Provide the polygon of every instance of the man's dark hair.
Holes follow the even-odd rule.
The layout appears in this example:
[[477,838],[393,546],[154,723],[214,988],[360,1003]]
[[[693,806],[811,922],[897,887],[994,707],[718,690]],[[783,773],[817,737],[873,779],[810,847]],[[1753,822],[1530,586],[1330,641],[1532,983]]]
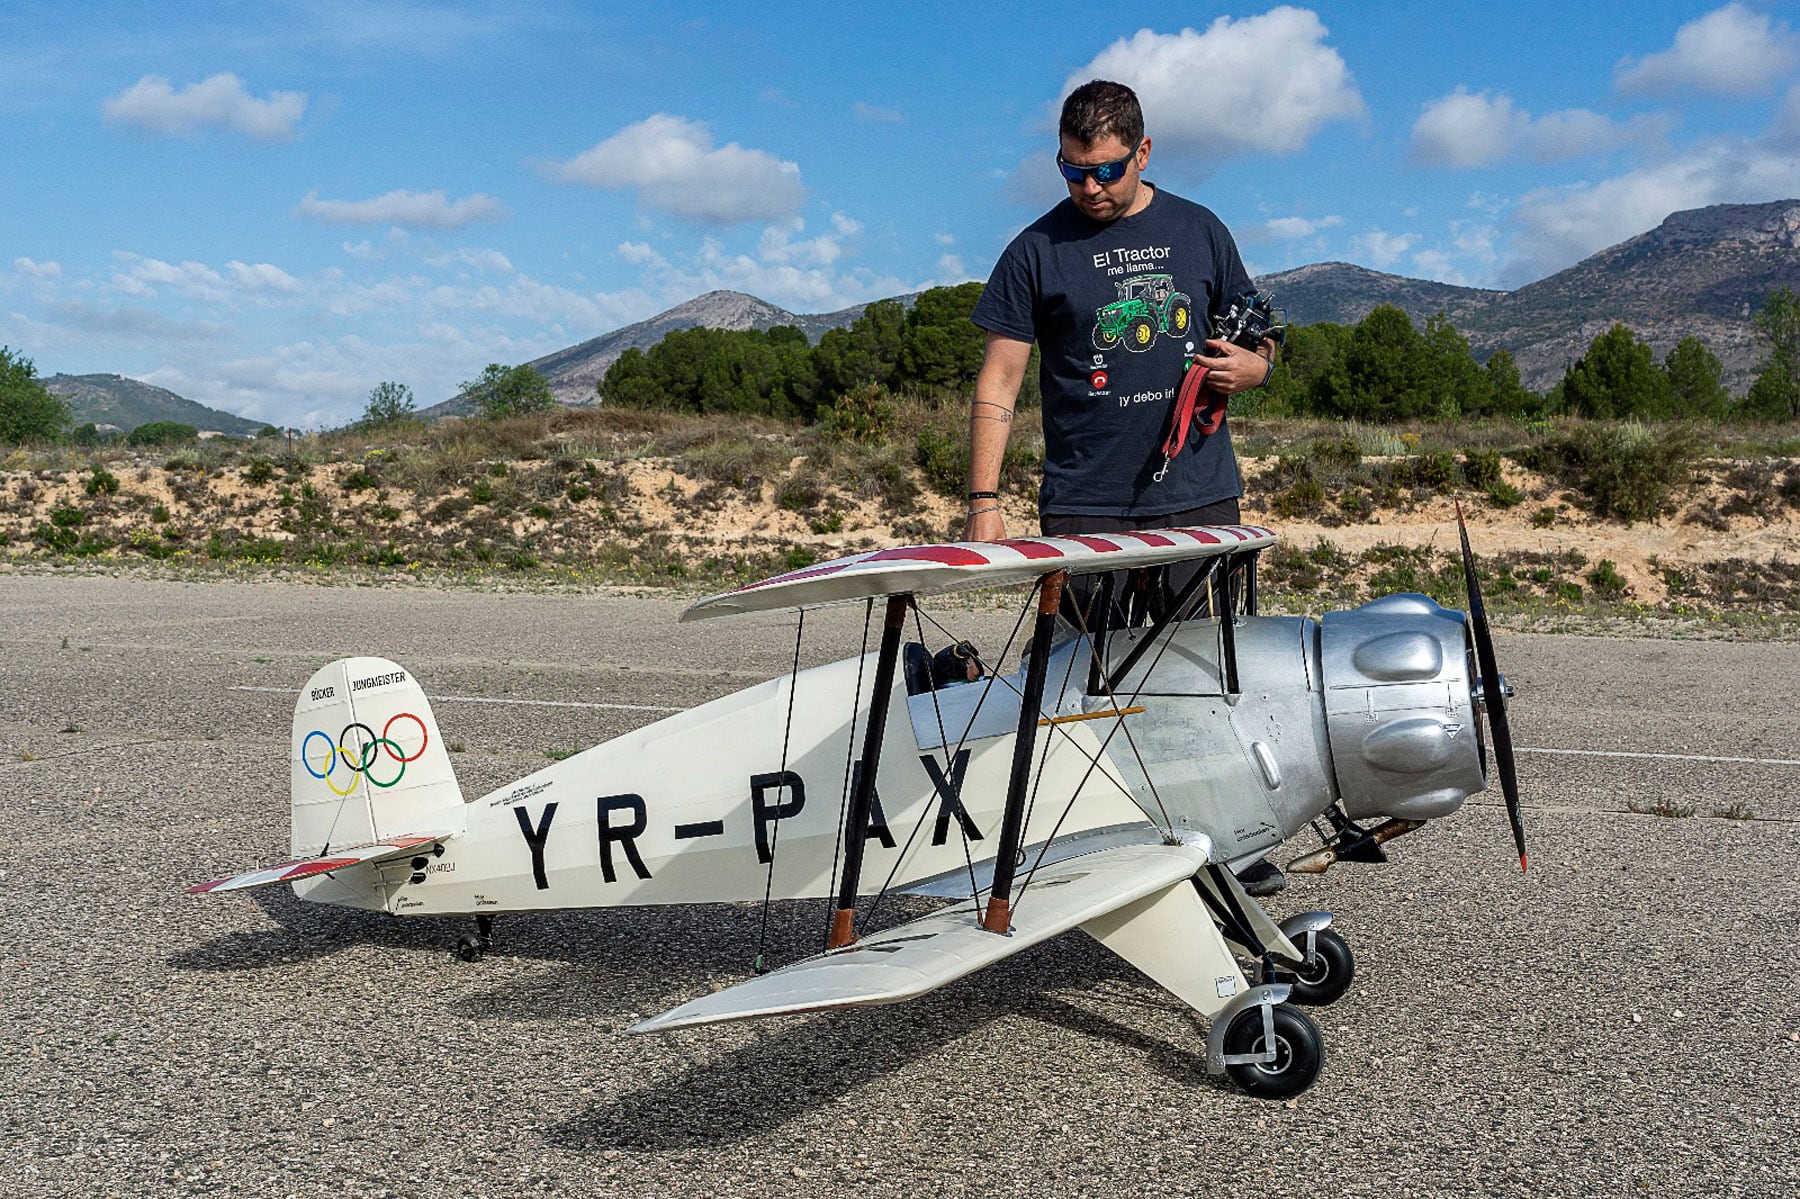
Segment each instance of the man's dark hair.
[[1063,105],[1058,133],[1085,146],[1092,146],[1110,134],[1127,147],[1134,147],[1143,139],[1145,130],[1143,114],[1136,94],[1126,85],[1104,80],[1094,80],[1080,86],[1068,96]]

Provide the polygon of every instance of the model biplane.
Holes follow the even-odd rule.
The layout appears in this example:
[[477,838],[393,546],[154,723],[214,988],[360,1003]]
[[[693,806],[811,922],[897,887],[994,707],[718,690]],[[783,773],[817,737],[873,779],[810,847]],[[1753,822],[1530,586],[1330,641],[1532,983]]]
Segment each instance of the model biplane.
[[[1231,873],[1311,824],[1325,843],[1289,867],[1320,872],[1337,860],[1383,860],[1382,843],[1454,811],[1487,784],[1484,714],[1522,866],[1525,858],[1505,699],[1464,530],[1468,615],[1418,595],[1393,595],[1316,620],[1256,614],[1255,557],[1275,539],[1266,528],[1231,526],[889,548],[800,569],[697,602],[682,620],[798,609],[859,602],[865,606],[865,653],[815,668],[791,673],[640,728],[471,801],[462,796],[433,713],[412,673],[382,658],[347,658],[322,667],[301,690],[292,726],[292,862],[190,888],[202,894],[287,882],[304,900],[412,915],[476,917],[458,951],[478,957],[498,912],[825,897],[832,912],[820,952],[640,1022],[632,1032],[911,999],[1070,929],[1081,928],[1210,1021],[1206,1063],[1258,1096],[1290,1096],[1312,1083],[1324,1059],[1319,1030],[1297,1006],[1330,1003],[1351,983],[1355,959],[1324,911],[1273,920]],[[916,603],[928,595],[1012,584],[1032,590],[1007,648],[988,654],[951,636]],[[868,899],[897,891],[950,901],[925,917],[874,929]],[[1172,566],[1192,575],[1148,616],[1121,599]],[[1069,580],[1080,579],[1086,603],[1064,602]],[[1013,648],[1034,613],[1022,655]]]

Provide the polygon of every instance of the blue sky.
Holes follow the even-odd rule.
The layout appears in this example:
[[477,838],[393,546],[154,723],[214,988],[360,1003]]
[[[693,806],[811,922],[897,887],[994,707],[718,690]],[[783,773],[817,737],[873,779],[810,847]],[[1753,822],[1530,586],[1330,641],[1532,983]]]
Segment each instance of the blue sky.
[[509,5],[349,2],[67,5],[13,0],[0,13],[0,340],[50,373],[122,372],[253,418],[312,427],[353,419],[376,381],[400,380],[429,405],[492,362],[517,363],[646,317],[713,287],[736,288],[804,313],[985,275],[1009,237],[1062,194],[1053,164],[1055,106],[1070,85],[1095,75],[1128,81],[1144,96],[1153,145],[1150,179],[1214,208],[1232,229],[1253,272],[1337,259],[1413,276],[1481,286],[1517,286],[1649,228],[1680,207],[1800,197],[1800,33],[1792,6],[1767,3],[1317,3],[1302,7],[1078,4]]

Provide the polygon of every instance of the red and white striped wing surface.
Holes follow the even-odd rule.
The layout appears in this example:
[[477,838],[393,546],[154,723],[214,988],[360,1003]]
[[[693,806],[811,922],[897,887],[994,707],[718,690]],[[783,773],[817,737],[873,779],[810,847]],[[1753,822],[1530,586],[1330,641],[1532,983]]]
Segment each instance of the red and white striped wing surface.
[[965,542],[892,548],[867,552],[771,577],[695,603],[681,616],[684,621],[736,614],[812,607],[904,593],[925,595],[1030,582],[1054,569],[1084,574],[1201,559],[1229,553],[1266,548],[1276,540],[1272,530],[1256,526],[1235,525],[1173,528],[1118,533],[1017,538],[994,542]]
[[450,834],[409,834],[390,838],[380,842],[342,847],[327,855],[291,861],[189,887],[187,894],[208,894],[292,882],[312,876],[401,856],[447,838]]

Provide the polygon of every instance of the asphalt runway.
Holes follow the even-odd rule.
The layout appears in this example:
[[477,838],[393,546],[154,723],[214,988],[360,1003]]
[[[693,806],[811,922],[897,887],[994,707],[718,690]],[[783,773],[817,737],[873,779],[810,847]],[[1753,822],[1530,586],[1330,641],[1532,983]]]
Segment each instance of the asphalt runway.
[[[748,974],[760,912],[752,905],[503,917],[494,954],[468,965],[450,955],[461,921],[402,919],[302,906],[282,889],[220,897],[186,897],[186,884],[282,858],[287,845],[287,741],[294,691],[321,662],[371,652],[407,665],[430,693],[466,794],[476,795],[571,751],[788,669],[791,617],[679,625],[669,598],[210,583],[0,573],[0,921],[2,1196],[419,1196],[836,1194],[1101,1195],[1800,1195],[1800,1021],[1791,927],[1800,884],[1800,645],[1500,635],[1516,733],[1520,754],[1533,873],[1520,877],[1496,795],[1391,846],[1394,862],[1296,879],[1272,911],[1331,908],[1359,958],[1356,986],[1317,1016],[1329,1058],[1316,1086],[1291,1104],[1260,1102],[1203,1072],[1204,1026],[1131,969],[1079,934],[1063,937],[911,1004],[628,1038],[629,1023]],[[826,919],[822,904],[788,904],[772,913],[771,955],[788,961],[811,950]],[[809,618],[807,663],[856,652],[861,619],[843,611]],[[1012,614],[987,610],[944,617],[989,645],[1003,641]]]

